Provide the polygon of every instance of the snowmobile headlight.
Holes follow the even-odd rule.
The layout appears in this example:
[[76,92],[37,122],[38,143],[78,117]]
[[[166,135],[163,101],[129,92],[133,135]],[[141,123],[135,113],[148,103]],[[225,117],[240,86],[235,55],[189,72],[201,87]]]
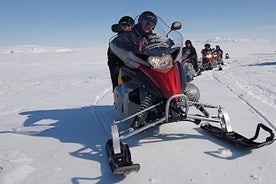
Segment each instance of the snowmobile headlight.
[[210,54],[206,55],[206,58],[211,58],[212,56],[213,55]]
[[154,69],[161,70],[163,70],[171,68],[173,65],[173,60],[171,55],[165,55],[160,57],[158,56],[150,56],[148,59],[148,61]]

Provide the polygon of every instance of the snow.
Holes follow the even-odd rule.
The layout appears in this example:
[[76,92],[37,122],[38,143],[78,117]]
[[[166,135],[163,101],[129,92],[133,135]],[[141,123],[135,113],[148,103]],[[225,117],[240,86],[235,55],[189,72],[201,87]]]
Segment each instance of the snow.
[[[112,106],[113,102],[109,73],[106,61],[106,47],[98,48],[76,48],[50,47],[35,45],[0,47],[0,178],[0,184],[43,184],[56,183],[60,184],[109,183],[145,183],[163,184],[172,183],[211,184],[215,183],[272,184],[276,179],[276,143],[253,151],[243,150],[209,135],[193,123],[180,121],[161,125],[124,141],[130,145],[133,162],[141,165],[140,171],[126,176],[115,176],[111,173],[105,151],[106,140],[110,138],[109,127],[112,122],[117,119],[115,111]],[[216,37],[205,41],[194,41],[198,54],[207,41],[213,46],[219,44],[225,53],[229,53],[231,59],[225,60],[224,71],[213,70],[204,72],[192,82],[199,87],[201,94],[201,102],[223,106],[229,114],[233,130],[238,132],[248,137],[253,137],[257,124],[261,122],[276,131],[276,106],[276,51],[275,43],[269,41],[248,39],[238,40]]]

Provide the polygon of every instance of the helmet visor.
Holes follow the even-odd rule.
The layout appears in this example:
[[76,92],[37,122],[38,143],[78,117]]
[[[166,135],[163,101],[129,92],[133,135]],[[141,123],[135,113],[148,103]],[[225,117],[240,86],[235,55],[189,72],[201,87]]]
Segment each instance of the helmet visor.
[[157,21],[157,20],[156,16],[150,15],[146,15],[145,17],[144,15],[144,20],[146,20],[154,24],[154,27],[156,25]]

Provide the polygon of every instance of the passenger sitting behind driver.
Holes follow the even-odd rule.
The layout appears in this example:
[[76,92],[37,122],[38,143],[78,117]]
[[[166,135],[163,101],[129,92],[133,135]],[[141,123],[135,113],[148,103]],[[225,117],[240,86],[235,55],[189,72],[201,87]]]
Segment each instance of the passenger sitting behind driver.
[[[124,64],[122,60],[117,56],[114,54],[110,47],[109,46],[107,53],[108,58],[108,62],[107,62],[110,72],[111,79],[112,83],[113,90],[114,92],[114,88],[118,85],[118,81],[119,71],[120,67],[124,66]],[[124,28],[122,32],[118,32],[118,33],[117,37],[123,37],[123,33],[132,31],[132,28],[134,24],[134,19],[129,16],[124,16],[119,20],[118,24],[123,26],[123,28]]]

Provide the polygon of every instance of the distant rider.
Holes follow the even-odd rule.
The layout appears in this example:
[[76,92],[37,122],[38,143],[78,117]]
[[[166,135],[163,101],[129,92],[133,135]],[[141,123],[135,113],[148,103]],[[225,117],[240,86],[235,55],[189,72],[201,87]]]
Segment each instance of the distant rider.
[[186,40],[185,43],[185,47],[182,48],[182,54],[187,53],[188,53],[188,55],[184,57],[183,56],[184,61],[188,61],[188,62],[192,63],[194,69],[197,75],[198,74],[200,73],[198,66],[197,58],[197,54],[196,50],[192,44],[193,43],[189,40]]
[[208,62],[206,61],[204,56],[208,55],[207,54],[207,53],[211,53],[212,55],[212,51],[211,46],[209,43],[206,43],[204,46],[204,50],[203,48],[201,52],[203,57],[202,56],[203,60],[203,64],[206,63]]
[[219,45],[216,45],[215,51],[218,53],[220,58],[223,58],[223,51],[220,47]]
[[203,54],[201,55],[206,55],[208,51],[212,51],[211,47],[209,43],[206,43],[204,46],[204,50],[203,48],[201,52]]

